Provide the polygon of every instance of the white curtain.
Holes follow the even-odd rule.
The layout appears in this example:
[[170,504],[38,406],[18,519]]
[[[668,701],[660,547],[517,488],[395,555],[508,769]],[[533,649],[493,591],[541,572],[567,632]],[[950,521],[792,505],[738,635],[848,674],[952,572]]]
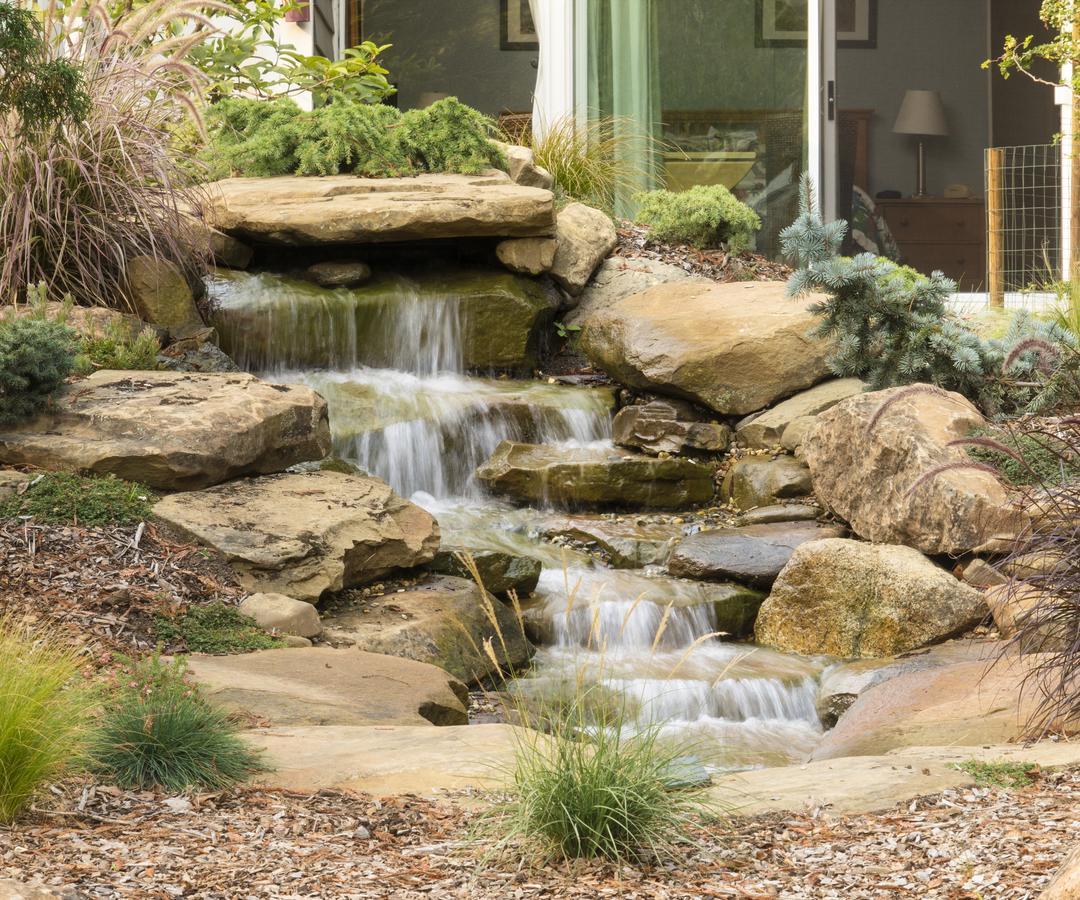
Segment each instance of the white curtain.
[[574,113],[574,19],[573,0],[529,0],[540,43],[539,62],[533,108],[533,129],[535,135],[543,135],[546,126]]

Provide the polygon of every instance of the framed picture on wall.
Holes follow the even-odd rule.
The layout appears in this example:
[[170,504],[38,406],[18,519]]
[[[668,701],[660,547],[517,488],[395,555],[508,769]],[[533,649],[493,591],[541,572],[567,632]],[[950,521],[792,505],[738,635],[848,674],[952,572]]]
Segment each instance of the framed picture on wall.
[[[756,29],[755,42],[757,47],[782,47],[805,48],[808,37],[808,0],[756,0]],[[836,22],[838,46],[847,49],[877,49],[877,0],[836,0]]]
[[529,0],[501,0],[501,50],[538,52],[539,48],[538,36]]

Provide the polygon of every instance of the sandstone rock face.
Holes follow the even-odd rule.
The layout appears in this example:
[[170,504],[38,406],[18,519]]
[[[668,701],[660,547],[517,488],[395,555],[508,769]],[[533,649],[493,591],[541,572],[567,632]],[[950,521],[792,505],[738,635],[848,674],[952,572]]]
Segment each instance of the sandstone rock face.
[[550,272],[552,278],[572,296],[579,296],[596,270],[617,244],[617,236],[614,224],[608,216],[600,211],[579,203],[573,203],[562,209],[557,215],[557,250]]
[[707,466],[681,458],[659,459],[616,449],[571,449],[504,441],[477,471],[477,477],[490,491],[520,500],[569,508],[597,507],[679,508],[707,501],[713,494],[712,470]]
[[333,288],[343,287],[348,288],[357,286],[365,283],[371,279],[372,273],[371,267],[366,263],[359,261],[326,261],[310,265],[305,272],[306,277],[322,287]]
[[766,449],[780,445],[784,434],[789,425],[797,419],[816,416],[847,398],[864,392],[866,385],[859,379],[848,378],[830,380],[795,395],[736,427],[736,437],[743,446],[753,449]]
[[666,562],[674,546],[684,535],[683,526],[666,523],[638,523],[628,520],[589,516],[573,516],[553,520],[542,525],[541,534],[545,539],[568,541],[585,546],[588,551],[599,556],[611,567],[621,569],[638,569],[651,565],[662,565]]
[[398,569],[407,569],[431,562],[439,544],[438,526],[427,512],[396,495],[387,484],[376,478],[326,471],[299,474],[287,474],[235,481],[211,489],[166,497],[155,506],[154,514],[186,535],[222,553],[249,591],[281,594],[316,604],[325,592],[335,592],[374,580]]
[[554,178],[547,170],[537,164],[532,149],[524,146],[498,143],[505,154],[508,162],[508,174],[514,183],[523,186],[551,190],[554,186]]
[[820,525],[815,522],[787,523],[752,525],[746,527],[714,529],[700,532],[681,541],[674,550],[668,564],[670,574],[680,577],[709,580],[734,580],[764,589],[771,585],[791,558],[796,548],[810,541],[843,536],[843,530],[836,527]]
[[54,889],[37,882],[28,883],[12,879],[0,879],[0,900],[78,900],[79,895],[72,891]]
[[272,725],[290,726],[373,725],[455,725],[467,723],[467,690],[463,684],[434,666],[396,657],[345,649],[318,648],[278,649],[231,656],[189,656],[189,671],[210,698],[236,712],[270,721]]
[[506,174],[494,172],[480,176],[448,175],[369,179],[346,175],[317,178],[298,176],[267,178],[231,178],[208,185],[204,213],[207,223],[240,239],[261,243],[301,246],[409,241],[446,238],[552,236],[555,229],[554,199],[550,191],[513,184]]
[[13,470],[0,469],[0,500],[25,490],[34,477],[33,475]]
[[1059,607],[1052,597],[1033,585],[1008,584],[994,587],[985,592],[984,597],[996,625],[1002,637],[1010,639],[1022,633],[1021,639],[1017,642],[1017,649],[1023,653],[1038,653],[1059,652],[1069,646],[1073,640],[1071,630],[1057,613]]
[[817,416],[802,416],[792,420],[783,431],[780,444],[783,449],[791,453],[801,453],[801,448],[807,436],[813,428],[817,420]]
[[[519,671],[532,655],[533,650],[512,610],[498,600],[483,597],[478,587],[465,579],[439,576],[403,592],[395,592],[370,601],[361,609],[345,604],[338,605],[323,618],[326,635],[336,641],[350,643],[361,650],[403,657],[431,664],[470,684],[477,683],[499,671]],[[499,664],[498,668],[483,648],[488,642]]]
[[[520,597],[526,597],[536,588],[542,569],[542,563],[537,559],[494,550],[474,550],[467,548],[459,548],[460,552],[467,553],[475,565],[483,587],[493,594],[504,596],[513,591]],[[468,567],[460,558],[454,548],[444,548],[436,556],[430,568],[437,573],[468,579],[473,577]]]
[[804,462],[789,456],[782,456],[775,458],[749,456],[741,459],[732,464],[725,477],[722,487],[722,499],[731,500],[739,510],[748,510],[758,507],[775,505],[780,500],[809,497],[813,489],[810,471]]
[[636,259],[613,256],[603,261],[577,302],[577,306],[566,318],[566,323],[581,325],[591,316],[624,298],[641,293],[658,285],[684,282],[702,285],[713,283],[705,278],[692,276],[680,267],[664,262],[642,258]]
[[1022,681],[1035,657],[1013,657],[996,664],[984,660],[964,662],[902,674],[866,690],[841,717],[836,727],[827,733],[811,759],[821,759],[882,754],[903,747],[1005,744],[1019,738],[1033,709],[1032,700],[1034,692],[1021,692]]
[[1003,550],[1023,525],[1023,517],[1013,505],[1010,494],[993,474],[969,468],[953,468],[921,481],[924,476],[943,465],[971,462],[963,447],[948,446],[987,422],[971,403],[956,393],[927,393],[900,387],[853,397],[821,414],[801,450],[810,467],[817,497],[852,525],[853,532],[870,541],[906,544],[929,554],[961,555],[968,552]]
[[181,271],[170,261],[147,256],[136,256],[127,261],[127,277],[128,289],[142,319],[157,325],[173,328],[203,325],[202,320],[195,305],[191,288]]
[[987,614],[981,593],[964,584],[910,547],[868,544],[846,539],[825,539],[800,545],[780,574],[760,612],[755,631],[758,643],[808,655],[825,654],[843,658],[888,657],[954,636],[976,626]]
[[215,262],[220,265],[236,269],[245,269],[250,265],[253,255],[253,250],[245,244],[232,236],[213,228],[206,228],[211,252]]
[[550,271],[554,263],[559,241],[551,238],[516,238],[500,242],[496,248],[496,254],[500,262],[511,271],[534,276],[538,276]]
[[165,490],[184,490],[204,487],[244,475],[278,472],[297,463],[325,458],[331,447],[326,402],[309,388],[269,384],[247,374],[210,375],[166,372],[100,371],[79,383],[67,386],[57,397],[54,410],[28,422],[0,431],[0,463],[31,464],[44,468],[83,470],[114,475]]
[[646,404],[625,407],[616,415],[612,424],[613,440],[616,445],[657,455],[661,453],[680,454],[699,452],[720,453],[727,449],[731,435],[730,426],[704,420],[688,402],[674,400],[657,400]]
[[807,336],[816,321],[803,302],[787,298],[783,282],[719,284],[679,283],[660,286],[611,303],[589,315],[584,322],[580,345],[591,361],[620,383],[697,402],[723,415],[746,415],[827,378],[828,343]]
[[250,595],[240,605],[240,611],[253,619],[264,630],[281,634],[307,638],[316,636],[321,632],[322,628],[318,613],[312,604],[280,594],[260,593]]

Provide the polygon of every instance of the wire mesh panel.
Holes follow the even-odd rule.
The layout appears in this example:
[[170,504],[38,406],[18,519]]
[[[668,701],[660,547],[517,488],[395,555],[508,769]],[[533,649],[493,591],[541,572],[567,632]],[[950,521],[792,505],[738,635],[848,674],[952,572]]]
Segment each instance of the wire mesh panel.
[[987,266],[991,305],[1004,305],[1006,294],[1039,294],[1053,290],[1053,285],[1061,279],[1063,250],[1062,209],[1063,170],[1061,149],[1058,144],[991,148],[986,151],[986,188],[988,228],[988,255]]

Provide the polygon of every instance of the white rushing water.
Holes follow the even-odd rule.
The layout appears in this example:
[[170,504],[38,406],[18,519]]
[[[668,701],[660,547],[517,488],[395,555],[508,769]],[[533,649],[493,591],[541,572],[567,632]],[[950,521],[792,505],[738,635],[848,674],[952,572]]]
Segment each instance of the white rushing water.
[[484,498],[472,474],[503,440],[579,446],[610,444],[610,395],[602,391],[466,374],[462,361],[463,323],[460,299],[405,278],[391,277],[376,291],[323,290],[268,275],[253,275],[211,285],[222,307],[218,322],[226,346],[241,365],[286,382],[308,384],[328,399],[336,454],[385,480],[438,517],[445,543],[536,556],[546,566],[528,614],[542,623],[551,640],[538,654],[532,675],[517,683],[517,691],[553,695],[584,684],[617,701],[632,728],[656,725],[681,740],[692,740],[695,755],[724,769],[777,764],[803,759],[821,734],[814,706],[819,663],[716,639],[716,618],[708,586],[643,571],[614,570],[540,540],[533,532],[541,513]]

